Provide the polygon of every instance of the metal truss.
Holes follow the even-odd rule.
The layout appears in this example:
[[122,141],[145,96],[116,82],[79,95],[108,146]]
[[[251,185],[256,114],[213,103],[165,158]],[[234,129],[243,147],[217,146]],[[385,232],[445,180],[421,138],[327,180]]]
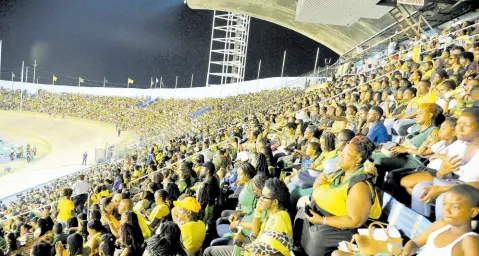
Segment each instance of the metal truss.
[[210,50],[207,79],[206,86],[215,85],[219,85],[240,82],[244,81],[250,25],[250,16],[231,13],[221,12],[214,11]]

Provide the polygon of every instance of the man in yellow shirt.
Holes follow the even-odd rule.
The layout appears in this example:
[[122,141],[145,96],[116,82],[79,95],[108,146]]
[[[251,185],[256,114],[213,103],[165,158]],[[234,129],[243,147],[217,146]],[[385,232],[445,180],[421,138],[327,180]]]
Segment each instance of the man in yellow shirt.
[[429,80],[431,79],[434,72],[434,70],[433,65],[434,65],[432,61],[426,61],[424,64],[423,69],[423,73],[422,80]]
[[[280,255],[291,256],[290,252],[293,244],[293,233],[291,219],[288,212],[285,210],[289,207],[290,195],[287,187],[283,182],[276,178],[270,178],[266,183],[256,209],[253,221],[252,228],[251,238],[245,238],[240,231],[234,238],[236,244],[243,244],[241,255],[247,256],[258,255]],[[232,255],[235,250],[235,246],[214,246],[206,249],[203,256],[215,256]],[[261,218],[264,211],[269,211],[266,220],[261,223]]]
[[206,228],[205,224],[201,220],[197,220],[198,214],[201,209],[201,206],[197,200],[193,197],[186,197],[181,200],[173,202],[175,207],[177,215],[176,222],[180,228],[181,232],[181,239],[186,252],[190,256],[194,255],[202,246],[204,240],[206,236]]
[[69,188],[65,188],[62,192],[62,198],[58,201],[57,208],[59,212],[57,218],[59,223],[63,225],[65,225],[69,218],[73,216],[75,212],[75,207],[71,198],[73,190]]

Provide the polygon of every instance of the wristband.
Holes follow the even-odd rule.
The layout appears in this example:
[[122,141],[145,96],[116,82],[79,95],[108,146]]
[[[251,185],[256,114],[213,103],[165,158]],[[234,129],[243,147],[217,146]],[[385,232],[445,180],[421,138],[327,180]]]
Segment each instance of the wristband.
[[326,217],[323,217],[322,225],[324,225],[322,226],[326,225]]

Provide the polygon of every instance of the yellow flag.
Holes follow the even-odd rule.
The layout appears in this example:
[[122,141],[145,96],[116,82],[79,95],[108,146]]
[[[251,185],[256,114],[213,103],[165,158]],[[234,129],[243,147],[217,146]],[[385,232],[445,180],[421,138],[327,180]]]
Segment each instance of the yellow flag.
[[128,84],[133,84],[134,82],[135,81],[129,78],[128,79]]
[[53,76],[53,82],[54,84],[57,80],[57,78],[54,74]]

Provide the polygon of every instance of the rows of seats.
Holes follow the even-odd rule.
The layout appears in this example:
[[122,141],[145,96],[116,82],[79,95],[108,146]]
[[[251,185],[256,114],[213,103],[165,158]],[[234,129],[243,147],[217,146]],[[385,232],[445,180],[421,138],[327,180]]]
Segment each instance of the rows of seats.
[[[213,112],[201,118],[202,124],[173,139],[135,148],[130,155],[118,162],[96,167],[88,172],[29,193],[18,201],[1,208],[9,216],[2,224],[0,249],[6,255],[258,255],[356,255],[380,248],[358,243],[361,236],[355,235],[371,223],[378,221],[391,226],[391,236],[397,230],[402,240],[392,239],[386,248],[390,254],[419,255],[473,255],[479,253],[479,237],[474,232],[472,223],[479,213],[479,172],[476,167],[479,160],[479,47],[476,24],[470,28],[444,34],[451,39],[432,38],[434,47],[423,48],[424,53],[401,49],[388,57],[385,65],[362,71],[351,71],[352,75],[340,77],[306,92],[286,90],[259,93],[219,100],[210,99],[190,104],[195,107],[212,105]],[[127,123],[139,131],[144,126],[160,132],[155,118],[142,124],[141,114],[150,111],[158,115],[166,114],[183,117],[184,113],[159,105],[140,110],[132,108],[129,100],[73,95],[50,95],[42,91],[40,96],[25,99],[30,110],[64,115],[77,115],[57,107],[54,111],[44,109],[55,101],[59,107],[67,101],[76,102],[71,106],[81,117],[109,121],[104,117],[110,115],[117,122],[116,108],[131,112]],[[109,110],[95,105],[113,101],[118,103]],[[358,251],[351,252],[349,243],[355,237]],[[13,106],[4,105],[3,109],[15,109],[17,100],[12,100]],[[17,97],[6,89],[1,92],[11,98]],[[171,101],[170,106],[179,106],[183,101]],[[185,119],[185,125],[193,125]]]

